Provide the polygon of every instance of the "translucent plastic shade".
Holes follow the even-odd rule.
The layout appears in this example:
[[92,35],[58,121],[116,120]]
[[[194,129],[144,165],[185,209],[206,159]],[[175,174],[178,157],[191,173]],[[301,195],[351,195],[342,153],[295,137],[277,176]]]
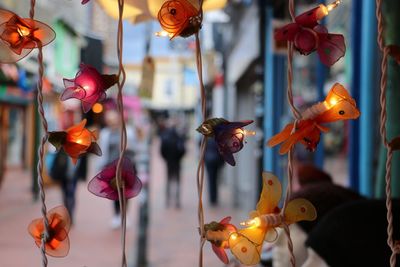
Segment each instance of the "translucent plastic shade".
[[[163,4],[167,0],[126,0],[125,3],[124,18],[127,19],[133,23],[139,23],[145,21],[151,20],[155,20],[160,9]],[[118,18],[118,4],[117,0],[98,0],[98,1],[104,9],[108,15],[114,18]],[[203,4],[203,11],[209,11],[223,8],[226,4],[228,0],[205,0]],[[199,8],[197,0],[189,0],[197,9]]]

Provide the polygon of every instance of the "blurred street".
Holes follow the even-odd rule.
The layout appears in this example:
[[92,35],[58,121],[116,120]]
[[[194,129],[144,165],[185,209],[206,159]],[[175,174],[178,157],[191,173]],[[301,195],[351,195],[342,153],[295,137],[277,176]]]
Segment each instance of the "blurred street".
[[[199,245],[197,231],[197,196],[195,176],[196,166],[196,154],[192,142],[189,147],[189,152],[184,159],[182,183],[182,208],[177,210],[173,207],[165,208],[165,167],[159,153],[159,143],[156,139],[152,146],[150,187],[151,193],[150,206],[150,221],[148,255],[149,262],[148,266],[195,266],[198,259],[198,251]],[[111,202],[107,205],[108,200],[96,197],[87,191],[86,184],[93,175],[89,175],[87,182],[83,182],[78,185],[77,200],[76,220],[70,232],[71,251],[66,259],[49,258],[49,265],[57,267],[83,266],[88,267],[103,267],[118,266],[120,257],[120,241],[119,230],[111,230],[112,207]],[[41,261],[40,252],[34,244],[26,229],[28,224],[32,219],[40,216],[40,202],[32,203],[30,189],[30,174],[19,170],[9,170],[6,175],[0,198],[0,256],[3,267],[39,266]],[[132,199],[129,203],[128,220],[131,224],[127,232],[127,251],[129,266],[135,266],[137,240],[138,210],[140,198],[144,196],[140,194],[137,198]],[[219,220],[224,216],[231,215],[238,220],[247,214],[240,214],[232,209],[229,193],[229,188],[221,187],[221,202],[219,207],[215,208],[208,207],[206,186],[203,199],[206,207],[206,221]],[[46,189],[46,204],[49,209],[62,203],[60,189],[56,186],[51,186]],[[212,252],[210,246],[206,244],[204,250],[204,266],[223,266]]]

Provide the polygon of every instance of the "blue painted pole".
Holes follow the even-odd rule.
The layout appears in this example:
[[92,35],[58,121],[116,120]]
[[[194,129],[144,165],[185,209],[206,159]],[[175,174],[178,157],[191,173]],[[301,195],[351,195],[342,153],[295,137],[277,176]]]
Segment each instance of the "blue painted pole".
[[[275,55],[272,47],[273,39],[273,27],[272,23],[273,15],[273,9],[267,6],[266,11],[266,38],[264,78],[264,139],[264,144],[274,135],[280,131],[282,126],[283,103],[286,87],[286,81],[285,77],[286,73],[286,56],[282,55]],[[283,165],[281,162],[282,158],[279,154],[279,147],[269,148],[271,147],[264,146],[264,159],[263,166],[264,170],[272,172],[283,180]]]
[[374,113],[375,112],[376,102],[374,102],[374,90],[376,83],[376,75],[377,67],[375,63],[377,54],[376,43],[377,28],[375,16],[375,1],[370,0],[364,2],[362,6],[362,22],[361,29],[362,33],[361,40],[361,59],[360,63],[361,67],[361,81],[360,86],[362,89],[360,92],[360,109],[361,113],[360,120],[360,145],[359,150],[360,160],[359,164],[360,190],[361,194],[371,197],[373,193],[373,178],[374,172],[373,168],[374,148],[374,131],[372,130],[376,124]]
[[[274,113],[275,107],[277,103],[274,102],[275,94],[274,87],[274,58],[272,49],[273,25],[272,26],[273,14],[273,8],[267,7],[265,11],[266,12],[265,43],[265,48],[264,81],[264,144],[266,144],[267,140],[272,137],[276,130],[274,120]],[[270,148],[264,145],[264,161],[263,164],[264,170],[268,171],[275,172],[277,164],[275,154],[276,156],[278,152],[277,148]]]
[[[353,0],[351,8],[352,8],[351,13],[352,22],[351,29],[351,54],[352,58],[351,77],[351,96],[355,99],[356,103],[360,103],[360,94],[361,88],[360,84],[361,72],[361,37],[362,33],[361,28],[362,12],[362,0]],[[360,175],[359,166],[360,162],[359,157],[360,142],[359,138],[360,132],[360,120],[351,120],[350,123],[349,157],[349,184],[352,189],[359,192],[360,190]]]

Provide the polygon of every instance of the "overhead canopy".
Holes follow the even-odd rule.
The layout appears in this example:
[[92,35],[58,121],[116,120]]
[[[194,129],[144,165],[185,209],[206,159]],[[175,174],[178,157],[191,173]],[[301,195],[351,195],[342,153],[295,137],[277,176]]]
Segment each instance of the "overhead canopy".
[[[138,23],[149,20],[156,19],[158,12],[162,5],[166,0],[125,0],[125,4],[123,18],[132,22],[133,23]],[[98,0],[98,1],[108,15],[116,19],[118,18],[118,0]],[[228,0],[204,0],[203,7],[204,11],[214,10],[223,8],[226,4]],[[198,0],[189,0],[197,9],[199,6]]]

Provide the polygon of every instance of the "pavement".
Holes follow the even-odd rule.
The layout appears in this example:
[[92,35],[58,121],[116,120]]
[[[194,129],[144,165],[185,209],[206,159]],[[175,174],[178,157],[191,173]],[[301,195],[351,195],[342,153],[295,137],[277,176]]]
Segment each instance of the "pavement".
[[[164,164],[159,154],[159,145],[157,141],[151,146],[150,194],[150,223],[148,233],[148,267],[186,267],[198,265],[199,247],[199,241],[197,217],[197,200],[196,177],[197,154],[192,143],[183,163],[182,184],[182,209],[166,208],[164,191],[166,180],[166,173]],[[69,255],[65,258],[49,258],[49,267],[115,267],[120,266],[121,251],[120,238],[120,231],[111,229],[110,224],[112,216],[112,203],[108,200],[96,197],[86,190],[87,183],[93,175],[93,170],[88,176],[87,182],[81,182],[78,187],[75,222],[69,234],[71,245]],[[41,259],[40,252],[27,231],[27,226],[31,220],[40,217],[40,202],[33,203],[30,191],[30,173],[22,170],[8,170],[0,194],[0,267],[22,267],[41,266]],[[219,220],[225,216],[230,215],[238,220],[245,217],[246,213],[232,209],[232,197],[228,186],[221,185],[220,197],[221,201],[219,207],[209,207],[207,203],[206,186],[205,184],[204,200],[205,206],[205,221]],[[127,231],[127,255],[129,267],[136,267],[139,203],[145,197],[141,194],[129,202],[128,213],[128,219],[131,225]],[[46,186],[46,204],[49,209],[61,204],[61,193],[57,185]],[[204,266],[211,267],[224,266],[213,253],[210,245],[206,244],[204,248]],[[236,224],[240,221],[232,221]]]

